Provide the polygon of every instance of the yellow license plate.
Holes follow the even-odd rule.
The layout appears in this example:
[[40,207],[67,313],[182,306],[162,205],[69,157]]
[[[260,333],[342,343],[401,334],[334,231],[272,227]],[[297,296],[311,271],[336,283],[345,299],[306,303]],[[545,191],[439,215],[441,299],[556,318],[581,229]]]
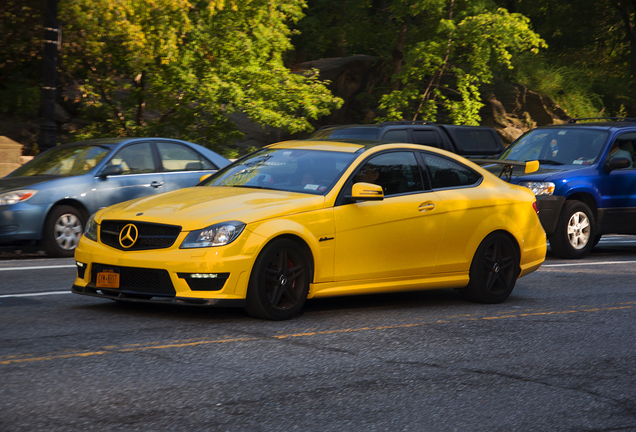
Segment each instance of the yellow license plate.
[[120,277],[119,273],[118,273],[113,270],[104,270],[101,272],[97,273],[96,287],[101,288],[119,288],[120,281]]

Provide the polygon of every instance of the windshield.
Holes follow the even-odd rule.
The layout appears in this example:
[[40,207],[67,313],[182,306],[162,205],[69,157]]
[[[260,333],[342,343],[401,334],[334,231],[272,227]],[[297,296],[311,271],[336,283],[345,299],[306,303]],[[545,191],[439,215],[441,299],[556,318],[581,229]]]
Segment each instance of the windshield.
[[565,127],[561,128],[535,129],[525,134],[506,150],[499,159],[524,161],[537,160],[544,164],[562,165],[566,164],[581,165],[590,165],[596,162],[608,136],[608,132],[600,130]]
[[92,145],[64,145],[53,148],[49,151],[43,153],[13,172],[9,177],[33,176],[40,175],[75,176],[85,174],[94,168],[110,151],[109,147],[104,147]]
[[357,155],[349,153],[299,149],[264,149],[250,155],[223,169],[204,182],[203,185],[210,186],[246,187],[299,192],[320,195],[326,194],[336,182],[347,167]]

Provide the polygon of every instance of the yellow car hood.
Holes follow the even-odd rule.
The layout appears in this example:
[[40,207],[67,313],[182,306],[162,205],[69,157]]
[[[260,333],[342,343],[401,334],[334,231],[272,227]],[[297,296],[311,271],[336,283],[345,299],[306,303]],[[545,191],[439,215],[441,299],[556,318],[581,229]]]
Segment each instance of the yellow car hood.
[[236,220],[248,224],[256,221],[324,208],[325,197],[307,194],[281,191],[253,189],[237,187],[217,187],[201,186],[188,188],[125,202],[107,208],[96,215],[96,222],[100,223],[102,219],[121,220],[132,220],[156,223],[180,225],[184,231],[200,229],[215,223]]

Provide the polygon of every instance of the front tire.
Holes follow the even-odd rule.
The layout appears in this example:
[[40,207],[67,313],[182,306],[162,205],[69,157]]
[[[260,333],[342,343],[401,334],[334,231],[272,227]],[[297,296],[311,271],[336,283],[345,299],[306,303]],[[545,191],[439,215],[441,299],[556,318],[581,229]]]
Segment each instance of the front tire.
[[482,242],[475,253],[470,269],[470,282],[461,292],[464,297],[473,301],[492,304],[502,302],[507,299],[513,290],[520,271],[519,262],[519,255],[515,246],[508,236],[500,232],[496,232],[487,236]]
[[82,212],[74,207],[65,205],[54,207],[47,217],[44,225],[43,240],[42,245],[49,256],[54,257],[74,257],[74,251],[78,244],[86,222],[86,218]]
[[594,217],[589,207],[584,203],[580,201],[566,201],[561,211],[555,232],[549,238],[551,248],[554,255],[561,258],[574,259],[579,259],[584,257],[590,252],[594,245],[595,234],[594,230],[595,224]]
[[310,262],[306,252],[294,241],[287,239],[278,239],[267,245],[258,256],[251,274],[246,299],[246,312],[255,317],[274,320],[284,320],[292,318],[300,312],[306,300],[308,293],[311,273],[310,268]]

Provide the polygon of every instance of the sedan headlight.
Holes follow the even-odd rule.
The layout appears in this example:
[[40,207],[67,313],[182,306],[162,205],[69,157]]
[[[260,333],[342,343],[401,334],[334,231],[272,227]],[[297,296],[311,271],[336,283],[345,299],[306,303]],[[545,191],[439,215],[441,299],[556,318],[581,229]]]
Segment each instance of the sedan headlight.
[[536,182],[526,181],[524,182],[520,182],[519,185],[525,187],[529,188],[535,195],[552,195],[555,189],[555,184],[551,182]]
[[228,221],[230,222],[219,223],[200,230],[190,232],[180,246],[181,249],[221,246],[229,244],[237,238],[245,227],[244,223],[237,221]]
[[89,239],[95,241],[97,241],[97,235],[98,225],[95,221],[95,214],[91,215],[86,224],[84,232],[84,236]]
[[10,205],[22,202],[27,200],[37,194],[38,190],[16,190],[18,191],[13,191],[0,194],[0,205]]

